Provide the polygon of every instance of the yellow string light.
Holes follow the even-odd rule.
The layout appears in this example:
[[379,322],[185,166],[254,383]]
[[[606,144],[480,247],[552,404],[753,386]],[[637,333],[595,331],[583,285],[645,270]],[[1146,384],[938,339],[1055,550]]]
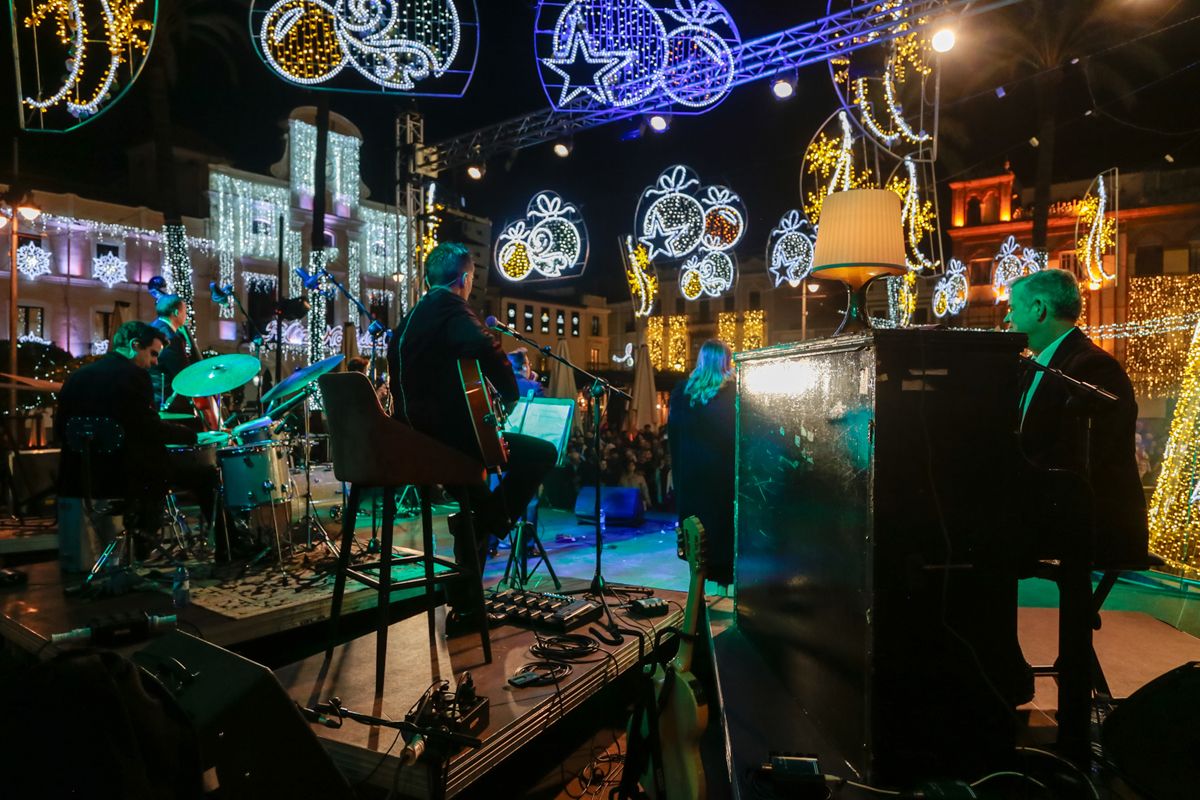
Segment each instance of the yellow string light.
[[688,340],[687,315],[672,315],[667,318],[667,369],[671,371],[680,372],[686,371],[688,363]]
[[718,315],[718,321],[717,339],[723,342],[733,349],[737,348],[737,312],[720,312]]
[[1200,309],[1200,275],[1135,276],[1129,280],[1129,300],[1126,327],[1132,326],[1143,335],[1129,336],[1126,354],[1126,369],[1140,397],[1154,398],[1173,396],[1188,359],[1190,330],[1179,330],[1179,325],[1161,325],[1154,322],[1183,317]]
[[633,303],[635,317],[647,317],[652,312],[655,298],[658,292],[658,280],[654,272],[647,246],[639,242],[635,246],[633,238],[629,235],[626,239],[627,260],[625,272]]
[[1197,480],[1200,475],[1200,439],[1197,428],[1200,418],[1200,326],[1197,326],[1190,339],[1180,393],[1171,424],[1168,442],[1164,452],[1162,469],[1153,494],[1149,510],[1150,550],[1194,578],[1200,571],[1200,508],[1193,508],[1199,499],[1196,494]]
[[664,331],[664,317],[657,315],[646,318],[646,337],[652,365],[656,371],[661,371],[665,368]]
[[765,345],[765,310],[751,310],[744,313],[741,350],[746,351],[760,348]]

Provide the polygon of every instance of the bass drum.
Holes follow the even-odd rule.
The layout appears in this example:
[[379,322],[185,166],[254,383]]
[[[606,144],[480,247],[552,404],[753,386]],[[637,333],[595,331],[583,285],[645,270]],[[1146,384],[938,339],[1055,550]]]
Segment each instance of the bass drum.
[[244,510],[289,502],[294,494],[290,479],[288,445],[278,442],[269,442],[261,444],[224,448],[218,451],[224,490],[224,505],[231,510]]

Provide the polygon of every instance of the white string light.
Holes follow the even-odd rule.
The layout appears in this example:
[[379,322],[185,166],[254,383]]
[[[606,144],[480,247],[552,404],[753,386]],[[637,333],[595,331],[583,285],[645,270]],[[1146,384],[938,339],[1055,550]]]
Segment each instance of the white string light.
[[112,253],[105,253],[94,258],[92,264],[92,277],[104,284],[108,289],[119,283],[127,282],[127,261]]
[[532,275],[543,278],[576,277],[585,270],[588,251],[586,226],[576,206],[566,202],[554,192],[542,191],[534,195],[527,208],[526,217],[506,226],[497,239],[494,258],[502,276],[511,281],[520,281]]
[[798,210],[791,210],[784,214],[768,238],[767,261],[769,271],[777,288],[785,282],[793,288],[798,287],[811,271],[813,263],[815,232]]
[[30,241],[17,248],[17,269],[26,279],[34,280],[51,272],[50,266],[51,256],[49,252],[43,248],[41,242],[34,242]]

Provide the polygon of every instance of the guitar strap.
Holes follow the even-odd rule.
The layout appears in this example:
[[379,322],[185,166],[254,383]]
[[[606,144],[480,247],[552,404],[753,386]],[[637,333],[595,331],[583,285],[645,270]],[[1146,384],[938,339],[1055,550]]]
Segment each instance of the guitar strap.
[[[638,782],[644,772],[649,772],[655,783],[655,797],[659,800],[666,800],[667,796],[662,762],[662,744],[659,732],[659,719],[677,675],[668,665],[665,670],[662,694],[656,702],[652,672],[643,673],[641,681],[642,688],[633,709],[621,781],[612,796],[618,800],[637,800],[645,796],[638,788]],[[643,734],[641,722],[645,718],[648,730]]]

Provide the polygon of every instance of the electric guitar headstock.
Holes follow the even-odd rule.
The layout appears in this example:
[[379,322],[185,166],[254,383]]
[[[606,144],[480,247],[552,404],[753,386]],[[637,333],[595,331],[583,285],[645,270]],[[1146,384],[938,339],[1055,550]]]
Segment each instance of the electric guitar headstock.
[[688,562],[692,576],[703,576],[707,569],[707,536],[704,528],[697,516],[690,516],[681,521],[677,528],[677,555],[680,559]]

